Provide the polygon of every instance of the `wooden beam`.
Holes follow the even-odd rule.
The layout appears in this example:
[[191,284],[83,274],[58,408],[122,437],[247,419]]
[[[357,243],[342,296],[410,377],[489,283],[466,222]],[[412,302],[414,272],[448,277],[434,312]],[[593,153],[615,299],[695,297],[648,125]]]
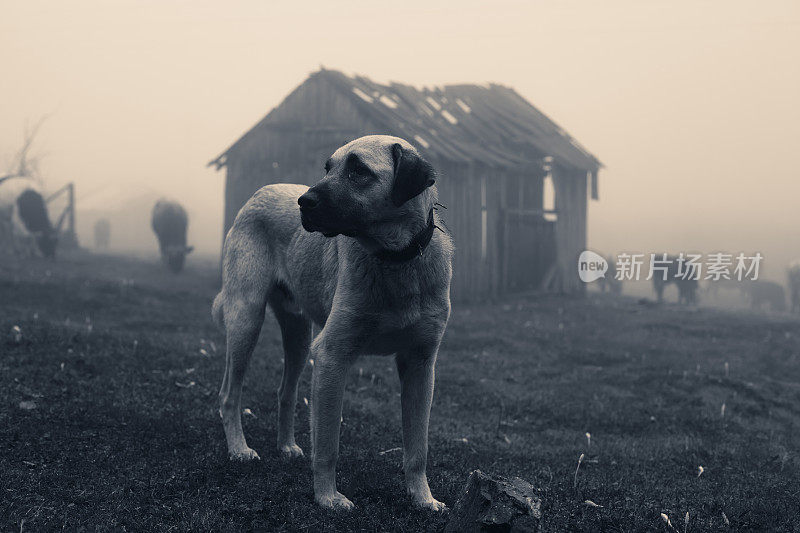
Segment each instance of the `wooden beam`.
[[72,183],[69,183],[47,197],[46,202],[50,202],[57,197],[72,187]]
[[505,208],[504,210],[507,215],[512,215],[523,216],[527,215],[534,216],[540,216],[548,214],[552,214],[557,215],[559,210],[550,210],[531,208],[532,209],[524,208],[526,209],[514,208]]

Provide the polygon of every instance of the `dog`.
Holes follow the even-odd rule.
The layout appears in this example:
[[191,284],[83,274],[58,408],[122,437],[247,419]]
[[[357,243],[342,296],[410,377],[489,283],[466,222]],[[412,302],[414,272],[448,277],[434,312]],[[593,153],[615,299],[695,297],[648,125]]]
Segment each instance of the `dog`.
[[[268,185],[258,190],[239,212],[225,240],[222,287],[213,304],[213,317],[227,335],[226,366],[220,393],[220,409],[230,457],[235,460],[258,459],[257,453],[248,447],[241,426],[241,384],[264,319],[266,305],[271,308],[281,329],[284,352],[283,378],[278,391],[278,449],[288,458],[304,455],[293,435],[298,380],[309,356],[313,358],[311,405],[311,456],[315,501],[327,509],[352,509],[353,503],[337,490],[335,479],[345,377],[359,355],[394,355],[400,379],[405,478],[407,490],[415,505],[438,512],[446,506],[432,497],[426,475],[428,426],[434,386],[434,368],[439,347],[449,317],[453,243],[434,210],[437,199],[434,169],[409,142],[396,137],[375,135],[358,138],[335,151],[325,165],[325,175],[314,187],[288,184]],[[312,342],[312,322],[322,328]]]

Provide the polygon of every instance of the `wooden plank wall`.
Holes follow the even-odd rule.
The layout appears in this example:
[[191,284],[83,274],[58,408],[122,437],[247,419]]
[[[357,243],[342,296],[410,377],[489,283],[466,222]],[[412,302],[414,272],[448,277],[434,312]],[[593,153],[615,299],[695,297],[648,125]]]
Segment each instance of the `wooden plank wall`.
[[322,178],[324,161],[340,146],[362,135],[381,132],[378,127],[365,119],[349,100],[322,78],[313,78],[299,87],[257,127],[236,146],[227,159],[225,225],[224,232],[228,230],[240,208],[258,188],[271,183],[297,183],[312,185]]
[[[529,252],[515,247],[535,244],[539,254],[551,252],[549,239],[554,238],[561,276],[559,289],[567,292],[582,291],[585,287],[577,278],[574,266],[578,255],[586,246],[586,174],[554,167],[553,179],[556,190],[556,207],[559,213],[553,238],[548,228],[531,226],[531,222],[516,215],[505,216],[504,206],[526,209],[541,209],[541,176],[506,175],[495,170],[475,165],[444,163],[438,165],[439,177],[437,184],[440,201],[449,208],[439,212],[451,233],[456,247],[454,259],[453,298],[464,301],[495,297],[511,291],[529,287],[543,275],[539,271],[549,265],[547,258],[531,258]],[[322,177],[322,164],[327,155],[304,160],[299,164],[273,166],[270,157],[282,161],[297,159],[298,143],[317,146],[329,145],[324,154],[332,152],[342,142],[334,135],[309,132],[296,136],[296,143],[274,144],[267,159],[261,156],[232,158],[228,165],[228,181],[226,189],[226,232],[238,210],[256,190],[267,183],[286,182],[312,184]],[[485,259],[481,255],[481,180],[486,179],[487,231],[487,253]],[[526,232],[524,244],[518,237],[520,231]],[[506,225],[511,225],[514,231],[509,232]],[[512,256],[505,260],[506,252]]]
[[[454,299],[473,300],[494,296],[501,292],[503,223],[501,206],[504,192],[502,175],[487,166],[443,162],[435,165],[439,173],[438,188],[440,201],[447,206],[447,210],[439,210],[441,215],[452,234],[456,249],[453,262],[454,274],[451,290]],[[486,233],[486,256],[482,257],[482,183],[485,179],[485,186],[487,222]]]
[[[312,185],[322,177],[324,160],[338,147],[359,136],[374,133],[389,133],[370,121],[342,94],[322,78],[304,84],[295,91],[228,154],[225,199],[225,233],[229,229],[240,208],[258,188],[266,184],[284,182]],[[535,172],[494,169],[483,164],[430,160],[439,173],[438,188],[441,202],[448,208],[439,212],[453,236],[456,249],[454,259],[453,299],[473,300],[496,296],[515,288],[509,286],[504,253],[518,253],[507,239],[505,207],[542,209],[542,174]],[[555,232],[557,253],[563,275],[563,290],[583,290],[583,284],[578,284],[574,263],[586,242],[586,173],[558,168],[553,170],[558,216]],[[487,220],[487,251],[485,259],[481,255],[481,181],[485,181]],[[536,277],[535,266],[531,264],[529,275]],[[543,238],[548,238],[548,228],[541,228]]]
[[585,171],[565,168],[558,165],[553,165],[552,173],[556,197],[556,208],[558,212],[558,219],[556,225],[556,245],[558,256],[560,290],[567,292],[585,292],[585,284],[580,281],[577,272],[577,260],[581,251],[585,250],[586,244],[586,238],[587,184]]
[[440,215],[451,233],[455,246],[453,265],[454,274],[451,289],[453,299],[468,300],[477,295],[480,246],[480,189],[475,190],[474,170],[467,165],[449,162],[432,162],[439,173],[437,184],[440,202],[447,206],[447,210],[440,210]]

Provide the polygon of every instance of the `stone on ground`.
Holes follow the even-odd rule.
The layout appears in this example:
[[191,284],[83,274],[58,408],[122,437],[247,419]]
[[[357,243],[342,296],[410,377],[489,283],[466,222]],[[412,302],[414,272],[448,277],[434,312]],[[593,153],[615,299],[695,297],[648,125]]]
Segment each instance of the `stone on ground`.
[[526,533],[540,531],[541,511],[541,500],[536,489],[529,483],[517,477],[509,479],[498,476],[489,476],[476,469],[471,474],[465,489],[453,508],[450,519],[445,529],[445,533],[502,532]]

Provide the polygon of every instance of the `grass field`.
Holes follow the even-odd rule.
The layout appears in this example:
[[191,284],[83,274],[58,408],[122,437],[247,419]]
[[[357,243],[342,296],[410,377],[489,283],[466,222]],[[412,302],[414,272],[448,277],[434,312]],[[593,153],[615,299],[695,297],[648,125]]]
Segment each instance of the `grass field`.
[[[154,262],[79,254],[56,262],[0,260],[0,531],[93,530],[221,531],[244,530],[416,531],[442,529],[447,518],[413,510],[404,494],[401,466],[398,381],[390,358],[365,358],[356,364],[347,386],[338,473],[339,489],[358,506],[351,514],[330,514],[314,506],[308,461],[282,462],[276,453],[276,396],[282,360],[279,333],[269,316],[245,385],[244,404],[255,415],[244,417],[248,443],[261,454],[259,463],[229,463],[216,405],[223,364],[224,339],[212,326],[209,311],[216,284],[215,262],[195,263],[181,276],[170,275]],[[430,439],[429,478],[434,495],[452,506],[471,470],[523,477],[541,490],[545,531],[671,531],[660,515],[666,513],[676,531],[800,530],[800,322],[796,318],[654,305],[631,298],[590,295],[585,298],[532,296],[483,305],[456,305],[439,357]],[[309,452],[308,408],[301,399],[297,408],[300,446]],[[308,396],[309,368],[301,381],[300,398]],[[21,341],[11,332],[14,325],[21,329]]]

